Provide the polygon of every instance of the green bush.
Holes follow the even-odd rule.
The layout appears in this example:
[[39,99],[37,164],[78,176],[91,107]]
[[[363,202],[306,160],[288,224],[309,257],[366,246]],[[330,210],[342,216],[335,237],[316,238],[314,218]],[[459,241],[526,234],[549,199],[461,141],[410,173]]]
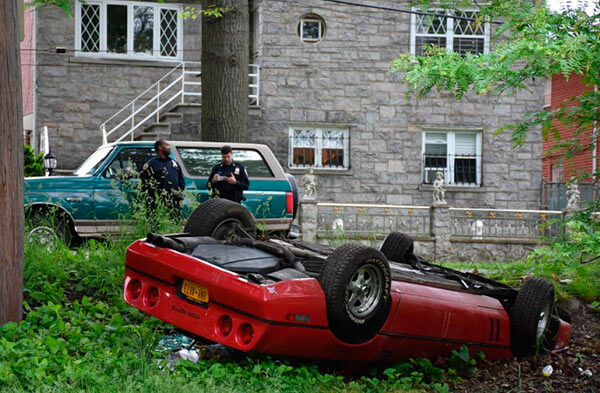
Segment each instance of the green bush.
[[36,156],[33,147],[28,145],[24,145],[24,177],[39,176],[44,176],[43,157],[43,153],[41,153]]

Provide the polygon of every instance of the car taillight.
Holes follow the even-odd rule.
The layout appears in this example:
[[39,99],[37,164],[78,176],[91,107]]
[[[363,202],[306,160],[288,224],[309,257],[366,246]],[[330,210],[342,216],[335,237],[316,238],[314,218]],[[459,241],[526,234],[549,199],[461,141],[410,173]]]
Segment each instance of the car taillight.
[[159,289],[153,286],[147,291],[146,298],[147,304],[151,307],[155,306],[159,300]]
[[252,327],[249,323],[244,323],[239,326],[237,333],[238,337],[238,339],[245,345],[247,345],[252,341],[254,332]]
[[294,197],[292,192],[286,192],[286,213],[289,214],[293,214],[294,210]]
[[131,280],[127,288],[128,293],[130,298],[134,300],[138,298],[139,298],[140,295],[142,291],[142,286],[141,281],[137,279],[132,279],[134,280]]
[[219,332],[222,336],[226,337],[231,333],[233,326],[232,318],[227,315],[223,315],[218,319],[217,323],[217,327]]

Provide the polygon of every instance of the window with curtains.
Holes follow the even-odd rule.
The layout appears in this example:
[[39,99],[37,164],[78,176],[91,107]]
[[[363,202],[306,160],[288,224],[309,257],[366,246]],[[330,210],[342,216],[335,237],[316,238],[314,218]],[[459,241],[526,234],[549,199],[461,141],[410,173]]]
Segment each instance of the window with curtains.
[[477,11],[468,10],[457,12],[459,13],[436,9],[431,9],[426,12],[431,15],[421,15],[415,14],[411,15],[411,53],[417,55],[423,55],[426,47],[432,45],[454,51],[464,55],[468,53],[476,54],[487,53],[489,49],[489,25],[477,20]]
[[289,146],[289,168],[301,168],[346,169],[349,167],[349,130],[346,128],[322,127],[313,126],[301,127],[290,127],[289,136],[290,143]]
[[181,11],[181,7],[177,5],[137,2],[92,0],[84,2],[79,0],[75,4],[75,43],[76,55],[115,58],[181,60],[182,32],[181,20],[178,16]]
[[423,183],[429,184],[433,183],[437,172],[443,172],[446,184],[465,185],[481,185],[481,132],[477,132],[467,131],[463,132],[455,131],[427,131],[423,133],[423,148],[422,165]]

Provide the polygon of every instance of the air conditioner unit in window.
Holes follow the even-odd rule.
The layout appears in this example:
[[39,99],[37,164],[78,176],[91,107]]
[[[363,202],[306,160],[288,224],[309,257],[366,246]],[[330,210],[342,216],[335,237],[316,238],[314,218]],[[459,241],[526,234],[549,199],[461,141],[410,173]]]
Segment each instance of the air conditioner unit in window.
[[437,172],[440,172],[445,173],[446,168],[425,168],[424,171],[424,178],[423,180],[425,184],[432,184],[434,181],[436,177]]

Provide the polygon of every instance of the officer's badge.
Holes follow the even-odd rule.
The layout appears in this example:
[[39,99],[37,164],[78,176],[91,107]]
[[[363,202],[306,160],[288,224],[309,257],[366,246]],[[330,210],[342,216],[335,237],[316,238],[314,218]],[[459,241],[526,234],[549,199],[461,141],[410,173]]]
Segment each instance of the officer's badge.
[[174,168],[177,168],[178,166],[175,160],[172,160],[172,164]]
[[236,174],[234,175],[239,175],[240,173],[240,168],[238,167],[236,167],[234,173]]

